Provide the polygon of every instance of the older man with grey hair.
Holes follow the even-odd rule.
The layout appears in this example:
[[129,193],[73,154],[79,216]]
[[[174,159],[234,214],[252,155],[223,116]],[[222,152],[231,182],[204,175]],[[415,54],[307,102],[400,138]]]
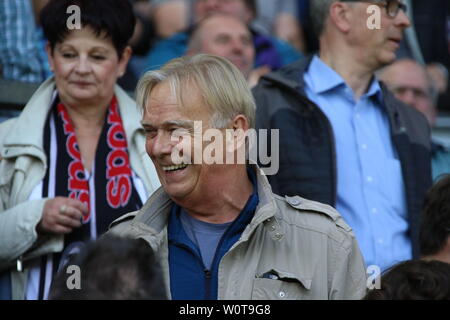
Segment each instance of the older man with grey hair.
[[[220,142],[214,154],[230,152],[235,160],[239,149],[246,145],[242,139],[254,125],[255,105],[251,92],[241,72],[227,59],[211,55],[197,55],[171,61],[160,70],[146,73],[140,81],[137,91],[138,104],[143,108],[143,126],[147,136],[146,149],[157,170],[163,188],[155,192],[141,210],[127,215],[114,222],[111,232],[124,236],[143,239],[159,254],[168,292],[173,299],[359,299],[365,294],[366,280],[363,259],[351,230],[336,211],[329,206],[297,197],[280,197],[273,194],[265,176],[258,167],[244,161],[224,162],[195,161],[196,154],[205,155],[209,133],[216,132],[215,143]],[[175,161],[174,153],[178,154],[182,150],[182,161]],[[200,144],[194,141],[200,136]]]
[[254,90],[254,94],[258,108],[257,117],[257,127],[269,129],[280,128],[280,168],[276,176],[268,177],[275,192],[284,195],[298,194],[336,207],[355,232],[367,265],[377,265],[383,270],[397,262],[418,256],[419,216],[425,191],[431,183],[430,174],[430,145],[429,128],[425,118],[419,112],[400,103],[374,76],[375,70],[394,61],[404,29],[410,25],[405,4],[398,0],[379,1],[375,0],[358,1],[314,0],[311,4],[312,21],[319,37],[320,47],[318,54],[291,64],[278,72],[264,76]]

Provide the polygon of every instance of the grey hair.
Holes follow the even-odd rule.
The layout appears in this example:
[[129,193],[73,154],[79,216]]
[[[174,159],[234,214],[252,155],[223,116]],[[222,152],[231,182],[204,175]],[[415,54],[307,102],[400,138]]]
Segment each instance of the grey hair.
[[328,18],[329,12],[330,7],[333,2],[336,2],[336,0],[311,0],[310,3],[310,17],[314,32],[317,37],[320,37],[324,30],[326,19]]
[[137,103],[144,111],[147,106],[147,100],[152,90],[157,84],[165,82],[169,83],[173,94],[177,97],[180,107],[184,106],[182,97],[189,96],[190,85],[196,86],[210,110],[212,115],[210,124],[216,128],[225,128],[238,115],[244,115],[247,119],[251,128],[254,128],[256,106],[252,94],[246,81],[239,69],[230,62],[224,58],[212,55],[204,54],[184,57],[171,60],[159,70],[146,72],[139,81],[136,92],[136,97]]

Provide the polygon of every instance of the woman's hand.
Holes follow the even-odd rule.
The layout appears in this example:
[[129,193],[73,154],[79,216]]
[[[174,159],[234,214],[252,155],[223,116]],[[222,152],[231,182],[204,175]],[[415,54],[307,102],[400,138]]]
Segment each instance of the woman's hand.
[[81,220],[82,216],[87,215],[88,211],[87,206],[83,203],[81,201],[65,197],[57,197],[47,200],[45,203],[42,217],[36,228],[38,233],[68,234],[75,228],[82,226]]

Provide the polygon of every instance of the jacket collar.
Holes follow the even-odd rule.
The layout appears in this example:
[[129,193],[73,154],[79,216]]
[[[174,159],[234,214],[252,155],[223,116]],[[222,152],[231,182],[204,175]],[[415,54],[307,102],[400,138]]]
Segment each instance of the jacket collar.
[[[167,227],[173,202],[165,192],[161,186],[157,191],[154,192],[138,213],[131,225],[139,230],[138,233],[143,235],[150,233],[150,235],[161,239],[166,232]],[[253,164],[251,167],[256,173],[259,202],[254,217],[242,235],[244,241],[253,231],[258,225],[271,218],[275,219],[276,207],[275,199],[266,176],[260,168]]]
[[279,84],[287,88],[302,92],[304,91],[304,82],[303,75],[308,69],[311,62],[313,58],[313,54],[304,58],[300,59],[293,63],[285,66],[275,72],[270,73],[266,75],[261,78],[262,81],[266,80],[267,81]]
[[[51,105],[51,101],[55,86],[53,78],[50,78],[43,83],[32,96],[17,119],[13,128],[6,136],[4,142],[4,149],[9,148],[8,157],[16,156],[21,153],[26,153],[43,156],[42,150],[43,142],[43,132],[46,119]],[[25,146],[27,150],[23,150]]]

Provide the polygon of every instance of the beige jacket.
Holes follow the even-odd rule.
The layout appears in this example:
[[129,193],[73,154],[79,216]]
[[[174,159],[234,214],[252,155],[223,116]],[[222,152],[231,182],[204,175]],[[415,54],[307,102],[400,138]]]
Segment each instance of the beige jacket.
[[[364,262],[351,228],[347,225],[337,211],[330,206],[307,200],[297,196],[283,198],[272,193],[267,178],[257,169],[259,204],[252,220],[239,239],[225,255],[219,264],[218,289],[218,299],[359,299],[364,296],[366,289],[366,278]],[[145,239],[160,256],[167,292],[170,292],[168,253],[167,226],[171,207],[173,203],[161,187],[150,198],[141,210],[123,216],[112,223],[110,232],[120,236]],[[279,281],[260,277],[268,271],[278,274]]]
[[[36,231],[36,227],[42,216],[43,207],[46,199],[27,201],[32,191],[43,180],[47,167],[47,162],[43,147],[43,131],[55,86],[52,78],[42,84],[27,104],[20,116],[0,124],[0,272],[8,269],[12,270],[12,293],[14,299],[23,299],[26,285],[27,273],[27,261],[48,253],[59,252],[63,249],[63,236],[39,236]],[[127,139],[131,167],[143,182],[146,189],[150,194],[160,186],[156,171],[145,150],[145,137],[140,125],[140,116],[136,104],[123,90],[116,86],[115,91]],[[17,272],[16,267],[18,261],[23,262],[23,272]]]

